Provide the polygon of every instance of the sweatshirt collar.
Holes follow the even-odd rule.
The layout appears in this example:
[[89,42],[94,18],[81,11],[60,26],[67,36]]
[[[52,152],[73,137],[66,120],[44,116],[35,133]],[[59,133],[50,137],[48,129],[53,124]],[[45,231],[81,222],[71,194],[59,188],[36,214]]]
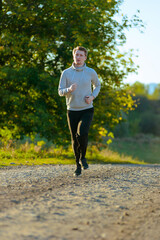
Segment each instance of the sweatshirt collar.
[[73,69],[77,71],[83,71],[86,67],[86,63],[83,63],[85,64],[81,67],[75,67],[74,63],[73,62],[72,67]]

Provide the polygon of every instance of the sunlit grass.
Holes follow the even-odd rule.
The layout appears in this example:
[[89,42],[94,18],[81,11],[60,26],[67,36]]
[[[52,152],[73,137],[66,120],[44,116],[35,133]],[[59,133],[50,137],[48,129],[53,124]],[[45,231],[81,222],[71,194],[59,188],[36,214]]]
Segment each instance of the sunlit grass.
[[[75,164],[75,161],[71,146],[60,146],[58,147],[53,145],[49,147],[46,147],[44,142],[40,142],[35,144],[26,142],[25,144],[21,144],[17,146],[7,148],[7,147],[0,149],[0,167],[10,166],[27,165],[34,165],[55,164]],[[88,162],[91,164],[99,163],[100,164],[114,163],[119,164],[125,163],[128,164],[142,164],[143,162],[128,156],[121,155],[116,152],[112,151],[108,149],[107,145],[102,145],[98,144],[98,146],[94,145],[95,144],[90,143],[88,148],[87,155]]]
[[114,152],[118,152],[121,156],[123,154],[129,156],[130,156],[135,159],[136,158],[140,160],[138,161],[142,161],[146,163],[153,164],[160,164],[160,138],[158,137],[142,136],[140,136],[136,138],[129,138],[115,139],[109,148]]

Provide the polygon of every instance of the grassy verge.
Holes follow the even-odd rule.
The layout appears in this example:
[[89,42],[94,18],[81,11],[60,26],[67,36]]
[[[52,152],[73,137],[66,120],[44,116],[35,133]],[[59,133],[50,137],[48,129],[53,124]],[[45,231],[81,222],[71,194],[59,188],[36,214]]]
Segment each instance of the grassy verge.
[[112,151],[117,152],[121,155],[122,154],[130,156],[134,159],[137,159],[146,163],[155,164],[159,164],[160,162],[160,138],[156,137],[153,138],[148,136],[143,136],[135,138],[130,138],[114,139],[113,143],[109,146],[109,149]]
[[[0,167],[10,166],[27,165],[33,165],[56,164],[75,164],[73,153],[71,147],[67,147],[59,146],[61,147],[53,146],[47,147],[44,143],[40,142],[35,144],[26,142],[27,143],[12,147],[4,147],[0,149]],[[102,147],[91,144],[88,146],[87,158],[90,164],[101,163],[105,164],[109,163],[124,164],[143,164],[144,162],[132,157],[128,156],[121,155],[118,153],[108,149],[107,145],[103,145]]]

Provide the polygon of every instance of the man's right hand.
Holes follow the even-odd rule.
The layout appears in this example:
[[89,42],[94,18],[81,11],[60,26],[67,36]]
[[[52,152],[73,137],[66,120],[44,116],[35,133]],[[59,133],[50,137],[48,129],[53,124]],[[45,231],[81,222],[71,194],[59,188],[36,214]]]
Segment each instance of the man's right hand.
[[73,84],[69,87],[68,93],[69,92],[70,93],[75,91],[77,87],[77,84],[75,83]]

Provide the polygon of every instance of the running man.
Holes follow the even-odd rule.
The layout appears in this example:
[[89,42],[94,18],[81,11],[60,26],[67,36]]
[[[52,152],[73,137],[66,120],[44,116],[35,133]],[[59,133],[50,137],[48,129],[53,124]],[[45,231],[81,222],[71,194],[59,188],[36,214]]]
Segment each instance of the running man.
[[62,72],[59,84],[58,92],[60,96],[66,96],[67,114],[67,118],[69,129],[71,134],[71,138],[72,146],[74,153],[76,161],[76,169],[74,173],[78,177],[81,173],[81,163],[84,169],[89,168],[86,158],[86,153],[88,142],[88,134],[89,130],[93,117],[94,110],[93,105],[93,100],[98,96],[100,89],[101,85],[99,80],[97,74],[94,69],[87,67],[85,62],[87,58],[87,51],[83,46],[79,46],[73,49],[73,63],[71,67],[67,69]]

